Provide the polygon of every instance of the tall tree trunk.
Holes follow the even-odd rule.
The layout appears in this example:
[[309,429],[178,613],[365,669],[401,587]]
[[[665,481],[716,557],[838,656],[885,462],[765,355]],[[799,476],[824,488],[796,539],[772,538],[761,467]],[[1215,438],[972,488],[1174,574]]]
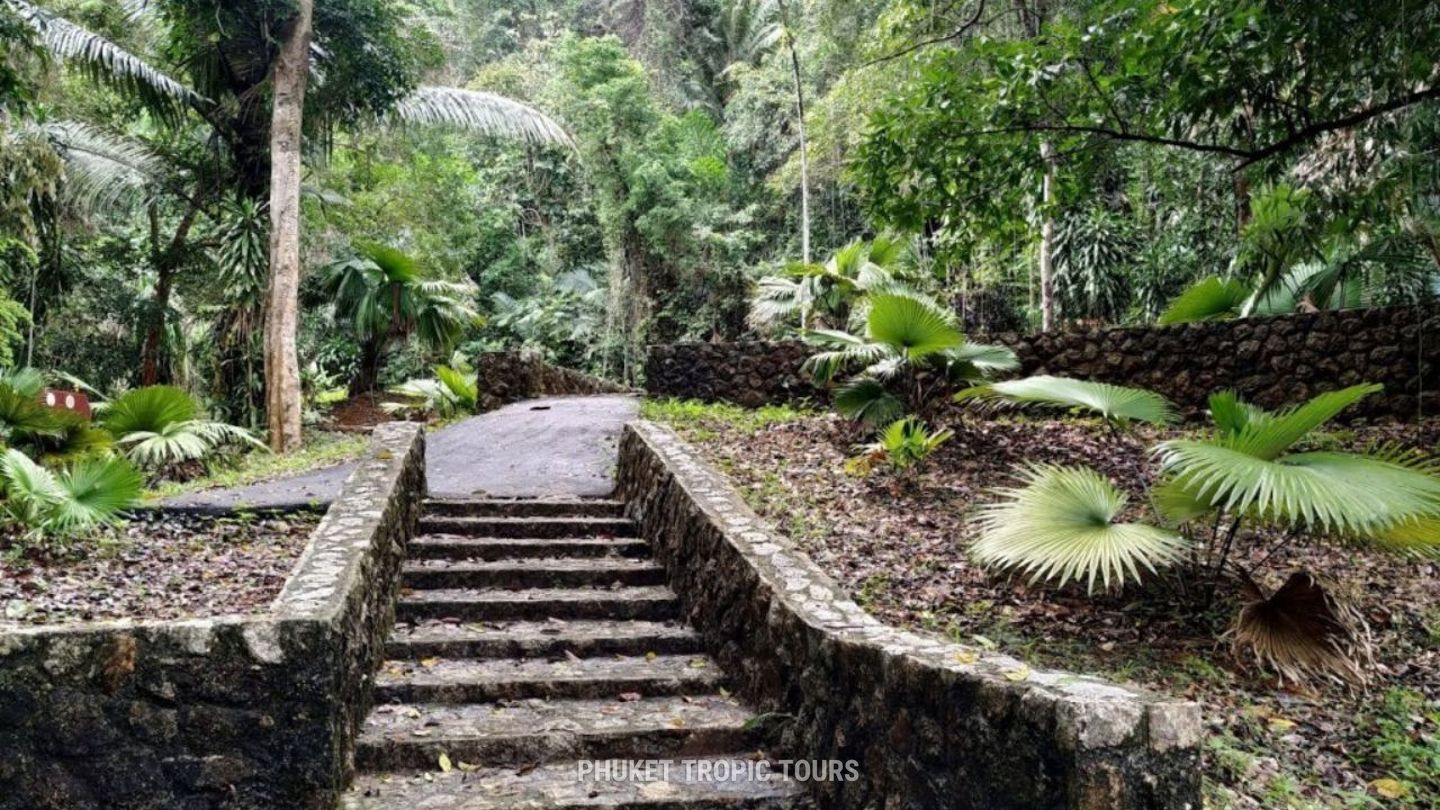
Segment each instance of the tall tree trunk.
[[378,386],[383,360],[383,352],[382,339],[378,338],[363,341],[361,345],[360,359],[356,375],[352,380],[349,390],[350,397],[358,397],[364,395],[373,395]]
[[780,7],[785,27],[785,36],[791,59],[792,73],[797,104],[797,127],[799,142],[801,197],[801,229],[802,261],[806,264],[811,263],[811,221],[808,153],[808,141],[806,127],[806,109],[800,64],[793,34],[788,21],[788,10],[784,2],[780,2]]
[[798,57],[792,43],[791,52],[797,102],[797,125],[799,140],[801,183],[801,229],[802,259],[805,264],[809,264],[812,258],[811,247],[811,216],[808,153],[808,141],[805,122],[806,114]]
[[152,313],[142,345],[141,358],[141,386],[152,386],[168,380],[161,366],[161,352],[174,278],[182,264],[185,244],[199,214],[199,207],[192,203],[182,217],[168,246],[163,250],[158,246],[159,228],[158,212],[151,207],[152,264],[156,272],[156,285],[152,302]]
[[157,281],[152,302],[153,310],[142,345],[141,358],[141,386],[152,386],[162,383],[161,364],[161,351],[173,281],[174,269],[168,262],[161,262],[157,268]]
[[1249,177],[1243,168],[1238,168],[1233,174],[1234,206],[1237,236],[1243,236],[1250,222],[1252,213],[1251,206]]
[[274,66],[273,83],[274,100],[271,133],[270,211],[271,215],[270,252],[271,267],[265,341],[266,398],[270,443],[275,452],[291,452],[301,444],[301,395],[299,365],[296,342],[298,327],[298,292],[300,273],[300,189],[302,166],[303,110],[308,82],[309,54],[312,35],[313,0],[298,0],[298,10]]
[[1039,259],[1040,281],[1040,298],[1043,330],[1048,332],[1055,328],[1055,316],[1053,262],[1055,231],[1054,205],[1057,161],[1054,145],[1048,141],[1041,143],[1040,149],[1045,168],[1042,197],[1043,202],[1041,243]]

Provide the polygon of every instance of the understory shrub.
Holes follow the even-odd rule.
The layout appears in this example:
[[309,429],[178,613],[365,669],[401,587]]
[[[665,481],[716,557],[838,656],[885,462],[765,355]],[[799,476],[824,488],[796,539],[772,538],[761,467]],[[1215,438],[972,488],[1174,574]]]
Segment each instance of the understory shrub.
[[[1440,559],[1440,481],[1433,461],[1382,447],[1365,454],[1309,449],[1304,445],[1313,432],[1380,386],[1359,385],[1319,395],[1303,404],[1272,413],[1225,391],[1208,401],[1213,428],[1206,437],[1163,440],[1152,449],[1158,470],[1144,510],[1129,507],[1127,496],[1105,477],[1089,468],[1039,465],[1022,470],[1018,486],[1000,490],[998,500],[979,509],[976,519],[980,534],[971,551],[978,563],[1000,570],[1013,570],[1056,586],[1083,580],[1088,590],[1169,583],[1188,604],[1208,609],[1226,584],[1235,584],[1244,597],[1229,634],[1237,653],[1248,654],[1289,682],[1323,677],[1357,685],[1369,680],[1369,629],[1338,586],[1319,573],[1295,571],[1276,589],[1267,588],[1264,573],[1298,543],[1324,542],[1367,547],[1419,558]],[[1040,397],[1046,383],[1024,389],[1024,400],[1071,406],[1079,400],[1073,386],[1050,386],[1054,397]],[[1119,413],[1115,403],[1146,401],[1120,391],[1105,408],[1088,402],[1095,411]],[[1131,416],[1162,414],[1151,400]],[[992,385],[990,395],[1000,395],[1005,389]]]

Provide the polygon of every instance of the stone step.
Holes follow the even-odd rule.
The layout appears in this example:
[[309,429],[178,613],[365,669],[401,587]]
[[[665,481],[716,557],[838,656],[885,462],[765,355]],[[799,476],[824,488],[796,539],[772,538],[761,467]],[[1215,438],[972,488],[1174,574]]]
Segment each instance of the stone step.
[[458,619],[465,621],[576,620],[600,619],[661,621],[676,618],[680,613],[680,605],[674,593],[667,587],[652,587],[526,589],[520,590],[486,589],[439,589],[403,591],[397,605],[397,620],[410,623],[431,619]]
[[761,742],[759,735],[748,731],[754,716],[732,699],[718,696],[694,698],[664,697],[635,700],[529,700],[479,704],[399,704],[378,706],[366,721],[357,742],[356,767],[363,771],[434,769],[442,752],[451,760],[494,766],[518,766],[579,759],[662,759],[711,755],[746,749]]
[[430,499],[425,504],[425,513],[429,515],[455,517],[605,517],[618,518],[624,516],[624,503],[618,500],[602,499]]
[[508,517],[461,517],[428,515],[421,518],[419,530],[422,534],[436,533],[453,534],[471,537],[502,538],[575,538],[598,537],[634,537],[637,531],[633,522],[625,518],[607,517],[535,517],[512,518]]
[[640,557],[649,556],[649,547],[644,541],[632,538],[515,538],[495,539],[473,538],[442,534],[418,537],[410,543],[408,555],[413,560],[422,559],[495,560],[525,558],[530,559],[609,556]]
[[430,559],[407,563],[403,570],[403,586],[407,588],[547,588],[627,586],[654,586],[666,583],[666,569],[651,561],[637,558],[604,557],[598,558],[522,559],[464,562],[441,559]]
[[582,657],[609,655],[643,656],[648,653],[683,655],[703,653],[703,642],[694,631],[680,624],[638,621],[552,621],[535,622],[437,623],[397,627],[387,647],[387,656],[393,659],[456,658],[515,658],[560,657],[570,653]]
[[769,772],[770,779],[751,778],[763,763],[743,755],[678,761],[663,760],[670,765],[664,781],[655,781],[646,777],[660,775],[661,763],[655,764],[655,773],[636,779],[610,779],[582,778],[579,762],[568,762],[538,767],[465,769],[456,767],[449,772],[362,774],[340,804],[344,810],[591,810],[811,810],[814,806],[800,783],[782,779],[776,769]]
[[609,699],[637,695],[641,697],[714,694],[723,684],[723,673],[710,658],[703,656],[658,655],[653,657],[565,658],[557,660],[525,659],[482,660],[470,659],[449,659],[417,661],[387,660],[376,677],[376,703],[470,703],[534,698]]

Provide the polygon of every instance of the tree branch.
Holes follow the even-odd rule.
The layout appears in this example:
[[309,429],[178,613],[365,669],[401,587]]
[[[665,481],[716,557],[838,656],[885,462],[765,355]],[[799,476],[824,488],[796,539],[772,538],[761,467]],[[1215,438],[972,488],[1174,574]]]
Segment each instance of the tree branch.
[[1249,149],[1217,143],[1180,139],[1106,126],[1073,124],[1023,123],[1012,126],[957,132],[958,137],[981,137],[991,135],[1034,133],[1051,133],[1093,135],[1116,141],[1146,143],[1204,153],[1223,155],[1237,160],[1231,171],[1238,172],[1253,164],[1289,151],[1328,133],[1353,128],[1377,117],[1440,97],[1440,84],[1356,110],[1340,117],[1311,124],[1262,147]]
[[1254,163],[1282,153],[1308,141],[1331,132],[1352,128],[1372,119],[1431,99],[1440,98],[1440,84],[1413,92],[1385,102],[1360,109],[1342,117],[1309,125],[1289,136],[1260,149],[1252,151],[1234,169],[1238,171]]
[[962,37],[979,24],[986,6],[986,0],[980,0],[977,4],[974,12],[970,18],[957,29],[948,34],[919,41],[897,51],[870,60],[861,64],[861,68],[869,67],[900,58],[933,45],[955,40]]

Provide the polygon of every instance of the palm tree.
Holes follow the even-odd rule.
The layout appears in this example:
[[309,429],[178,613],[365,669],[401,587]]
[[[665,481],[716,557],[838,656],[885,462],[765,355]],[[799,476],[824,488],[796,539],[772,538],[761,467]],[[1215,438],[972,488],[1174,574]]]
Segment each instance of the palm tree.
[[203,458],[222,445],[241,444],[260,449],[265,447],[248,430],[224,423],[203,418],[194,400],[182,390],[169,386],[152,386],[129,392],[106,406],[100,421],[129,459],[142,468],[159,470]]
[[431,351],[448,355],[467,327],[475,324],[479,317],[473,303],[475,291],[472,285],[427,279],[416,261],[396,249],[376,244],[360,244],[357,257],[331,265],[325,281],[325,290],[334,299],[336,320],[350,323],[360,347],[360,369],[350,386],[351,395],[372,392],[377,387],[386,354],[391,347],[414,336]]
[[123,511],[137,503],[144,480],[124,459],[109,457],[90,459],[54,471],[37,464],[20,451],[12,449],[0,454],[0,484],[4,497],[0,504],[0,516],[23,527],[27,538],[32,541],[71,536],[117,520]]

